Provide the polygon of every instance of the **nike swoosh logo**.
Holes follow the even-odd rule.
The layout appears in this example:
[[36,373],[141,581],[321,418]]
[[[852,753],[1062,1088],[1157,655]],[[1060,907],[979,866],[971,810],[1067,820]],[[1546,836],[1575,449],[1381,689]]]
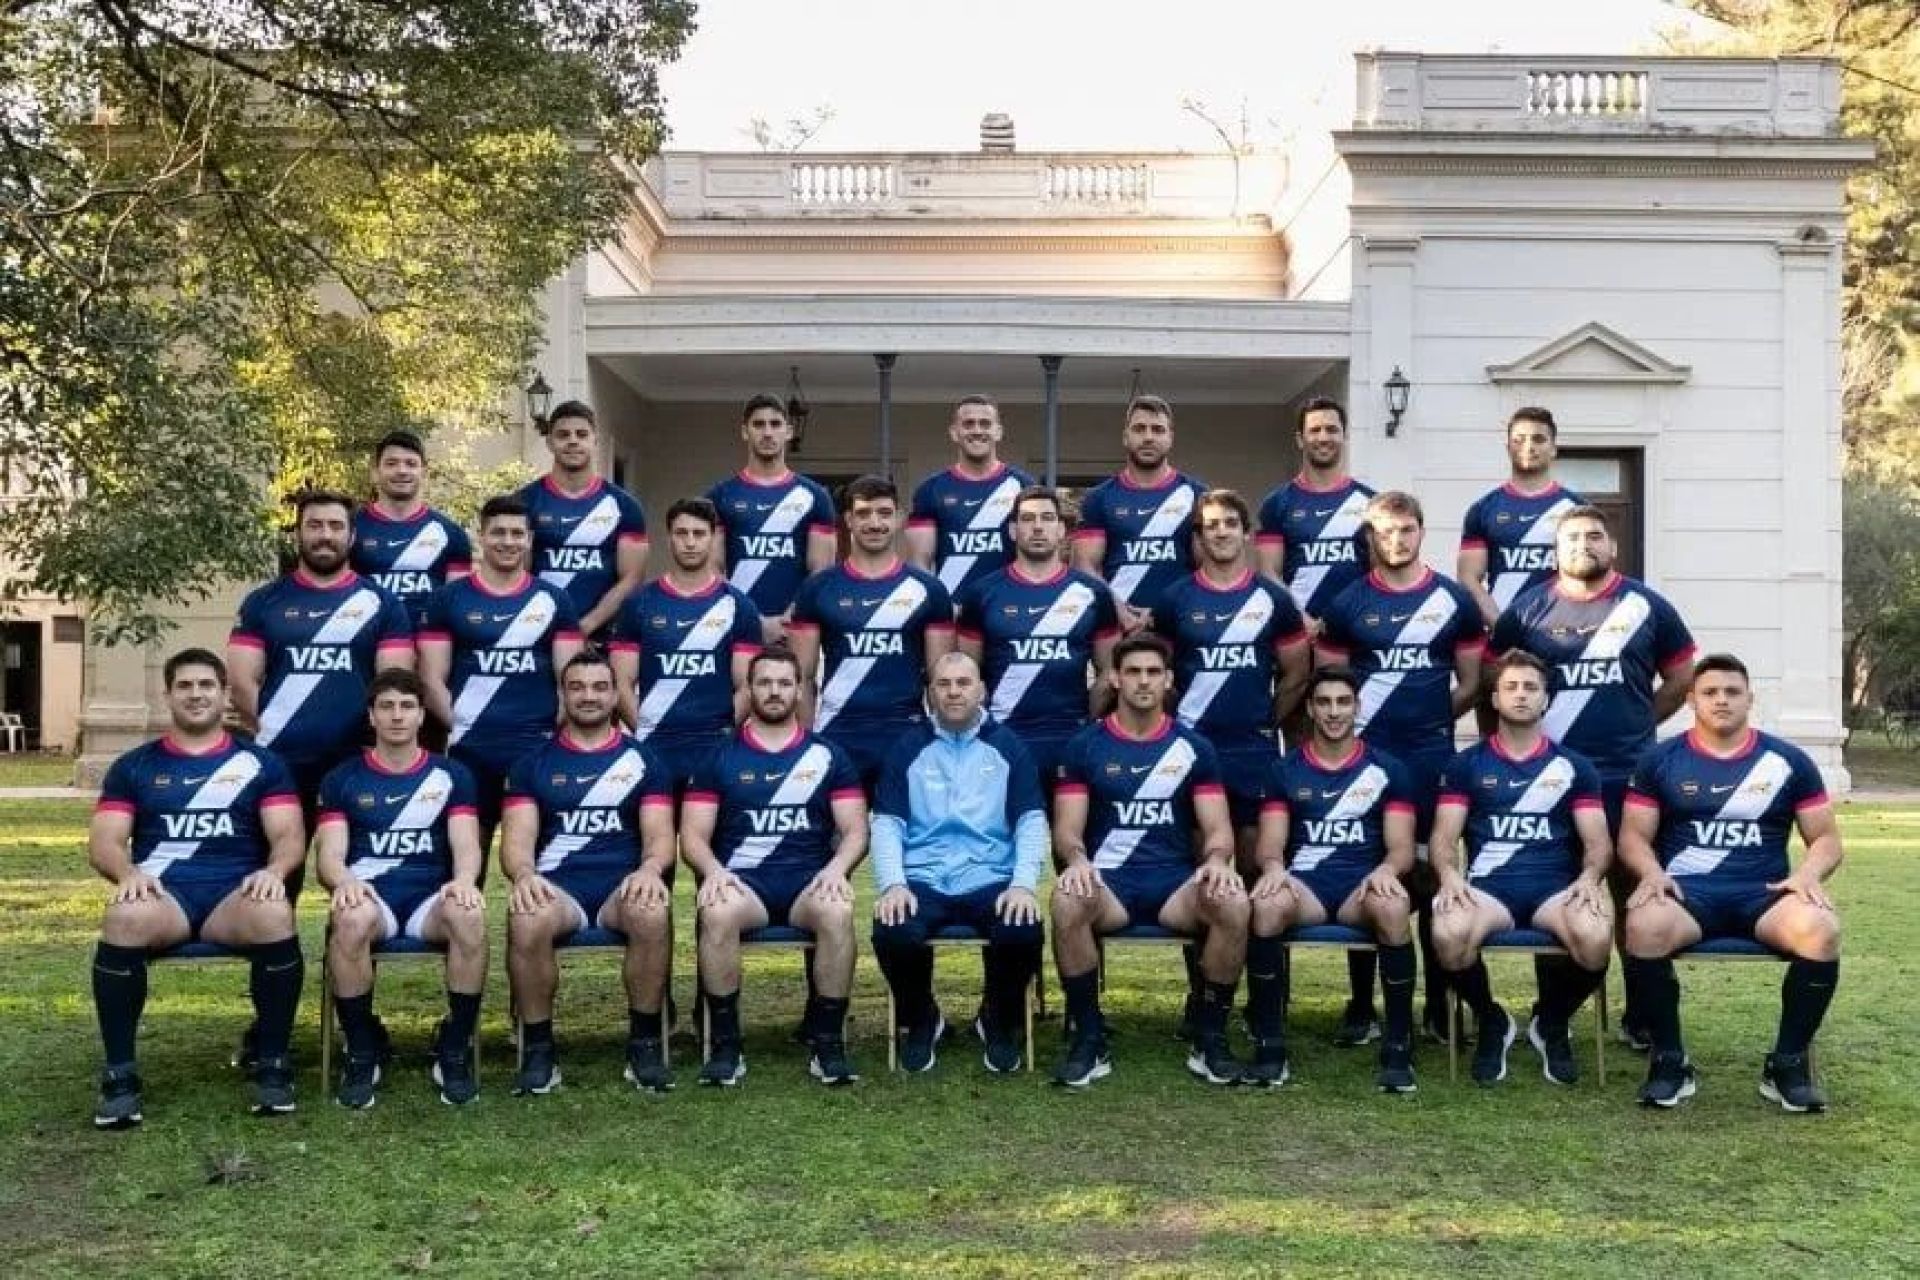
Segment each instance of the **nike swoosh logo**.
[[692,627],[699,620],[695,619],[689,619],[685,620],[676,620],[676,626],[681,629],[686,629]]
[[1400,623],[1409,619],[1413,615],[1410,613],[1405,614],[1395,614],[1389,615],[1389,621],[1393,623]]
[[198,777],[183,777],[181,780],[183,785],[188,786],[198,786],[205,782],[210,775],[202,775]]
[[1312,509],[1312,515],[1318,518],[1325,518],[1335,513],[1339,508],[1333,509]]
[[1150,765],[1144,766],[1130,766],[1131,772],[1137,775],[1147,772],[1154,766]]
[[1042,605],[1040,606],[1030,606],[1026,608],[1026,612],[1030,615],[1039,615],[1048,612],[1052,606],[1048,605]]
[[400,804],[405,797],[396,795],[384,797],[384,802],[390,806]]
[[1343,793],[1337,788],[1330,791],[1326,790],[1320,791],[1321,798],[1326,799],[1336,799]]
[[493,622],[508,622],[512,620],[514,616],[511,612],[503,614],[494,614],[490,615]]
[[1216,613],[1212,615],[1216,622],[1227,622],[1232,620],[1235,615],[1232,611],[1225,613]]
[[1598,629],[1598,624],[1593,624],[1574,628],[1575,633],[1579,635],[1589,635],[1595,633]]
[[859,602],[862,606],[870,608],[878,605],[883,602],[885,598],[862,598]]
[[777,504],[771,503],[761,504],[763,503],[754,503],[754,510],[764,513],[773,510]]
[[574,775],[574,781],[578,784],[588,784],[594,782],[597,775],[592,774],[586,775]]
[[1739,784],[1730,784],[1723,786],[1711,786],[1710,791],[1714,794],[1723,794],[1732,791]]
[[765,782],[777,782],[786,776],[786,770],[778,772],[770,772],[764,775]]
[[306,613],[307,618],[315,620],[328,617],[331,611],[323,609],[321,610],[307,610]]
[[1509,789],[1518,789],[1526,787],[1530,781],[1526,779],[1512,780],[1508,781],[1507,785]]

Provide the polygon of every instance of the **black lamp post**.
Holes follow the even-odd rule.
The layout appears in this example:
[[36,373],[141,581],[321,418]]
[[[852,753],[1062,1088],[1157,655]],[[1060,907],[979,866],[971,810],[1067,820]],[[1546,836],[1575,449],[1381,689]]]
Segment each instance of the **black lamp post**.
[[552,389],[545,380],[543,374],[536,370],[531,381],[524,389],[526,407],[529,418],[543,436],[549,428],[549,416],[552,404]]
[[797,366],[790,366],[785,412],[792,431],[789,450],[796,455],[801,452],[811,411],[800,384]]
[[1396,436],[1402,418],[1408,407],[1412,384],[1397,364],[1383,385],[1390,417],[1385,429],[1386,435],[1390,438]]

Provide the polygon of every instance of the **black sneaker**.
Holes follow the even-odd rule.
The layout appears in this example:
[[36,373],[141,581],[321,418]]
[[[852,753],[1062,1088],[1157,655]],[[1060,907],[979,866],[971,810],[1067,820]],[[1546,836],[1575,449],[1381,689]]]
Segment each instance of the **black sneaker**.
[[1563,1025],[1556,1028],[1547,1027],[1536,1014],[1529,1022],[1527,1029],[1528,1042],[1541,1057],[1543,1075],[1549,1082],[1561,1085],[1573,1085],[1579,1080],[1579,1068],[1571,1044],[1567,1027]]
[[860,1078],[847,1053],[844,1037],[837,1035],[822,1035],[814,1038],[808,1071],[813,1078],[830,1087],[846,1086],[857,1082]]
[[1376,1086],[1382,1093],[1409,1094],[1417,1091],[1417,1084],[1413,1067],[1413,1055],[1411,1043],[1384,1042],[1380,1053],[1379,1066],[1376,1076]]
[[1333,1043],[1339,1047],[1359,1047],[1379,1038],[1381,1034],[1381,1027],[1370,1004],[1365,1005],[1349,1003],[1343,1014],[1341,1025],[1333,1037]]
[[1242,1069],[1241,1082],[1249,1087],[1278,1089],[1290,1080],[1290,1062],[1285,1040],[1281,1037],[1256,1038],[1253,1042],[1254,1048],[1253,1060]]
[[478,1086],[470,1050],[467,1046],[442,1046],[437,1049],[430,1071],[431,1080],[438,1087],[440,1100],[447,1105],[460,1106],[472,1101],[478,1096]]
[[735,1040],[716,1039],[712,1042],[710,1052],[698,1076],[698,1083],[704,1086],[719,1087],[734,1087],[744,1078],[747,1068],[740,1043]]
[[974,1026],[975,1034],[984,1046],[983,1062],[987,1070],[996,1074],[1008,1074],[1018,1072],[1022,1066],[1024,1052],[1021,1039],[1010,1029],[992,1020],[984,1013],[976,1017]]
[[[1451,1032],[1447,1002],[1443,1000],[1439,1004],[1427,1003],[1423,1008],[1421,1023],[1423,1032],[1431,1042],[1444,1045],[1451,1041]],[[1467,1010],[1462,1009],[1462,1037],[1472,1032]]]
[[1508,1053],[1516,1038],[1516,1027],[1513,1020],[1500,1005],[1494,1005],[1494,1017],[1487,1019],[1479,1029],[1472,1065],[1473,1080],[1485,1087],[1504,1081],[1508,1073]]
[[1105,1037],[1102,1032],[1082,1030],[1076,1033],[1064,1057],[1053,1072],[1053,1083],[1065,1087],[1079,1089],[1111,1074],[1112,1066]]
[[349,1054],[345,1058],[342,1075],[336,1094],[336,1102],[346,1108],[360,1110],[372,1108],[377,1099],[376,1089],[382,1077],[382,1069],[377,1053]]
[[1682,1052],[1655,1052],[1651,1053],[1647,1078],[1639,1090],[1638,1099],[1642,1106],[1673,1108],[1694,1095],[1697,1088],[1695,1069]]
[[1195,1042],[1186,1060],[1186,1067],[1193,1076],[1209,1084],[1231,1086],[1239,1083],[1244,1070],[1232,1052],[1226,1034],[1204,1035]]
[[937,1005],[932,1009],[932,1020],[916,1025],[910,1025],[899,1032],[899,1062],[902,1070],[911,1073],[923,1073],[931,1070],[937,1061],[937,1048],[948,1027]]
[[262,1058],[258,1060],[253,1073],[253,1094],[252,1113],[258,1116],[272,1116],[292,1113],[296,1109],[292,1067],[287,1057]]
[[1644,1027],[1623,1019],[1616,1027],[1616,1037],[1619,1042],[1634,1052],[1645,1053],[1651,1051],[1651,1039]]
[[511,1090],[515,1096],[545,1096],[562,1084],[562,1075],[558,1065],[556,1047],[552,1041],[539,1044],[528,1044],[523,1048],[521,1065]]
[[1189,990],[1184,1000],[1182,1014],[1174,1033],[1174,1038],[1182,1043],[1192,1045],[1199,1034],[1198,1025],[1199,996],[1194,991]]
[[1760,1095],[1791,1113],[1819,1113],[1826,1109],[1827,1101],[1823,1092],[1812,1079],[1809,1057],[1805,1054],[1768,1054],[1759,1086]]
[[627,1041],[624,1078],[638,1090],[655,1093],[671,1092],[675,1082],[665,1058],[663,1041],[657,1037],[640,1037]]
[[94,1126],[99,1129],[128,1129],[139,1125],[143,1119],[141,1094],[142,1082],[133,1066],[128,1064],[120,1067],[111,1067],[102,1072],[99,1098],[93,1118]]

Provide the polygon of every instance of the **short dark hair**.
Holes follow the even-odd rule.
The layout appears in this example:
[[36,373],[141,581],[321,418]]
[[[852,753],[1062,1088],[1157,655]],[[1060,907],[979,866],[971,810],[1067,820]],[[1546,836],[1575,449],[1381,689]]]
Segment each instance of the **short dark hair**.
[[1206,491],[1194,502],[1191,518],[1191,523],[1196,531],[1203,526],[1204,510],[1207,506],[1225,507],[1233,511],[1238,517],[1244,530],[1252,534],[1254,524],[1251,506],[1242,495],[1231,489],[1220,488]]
[[1557,441],[1557,425],[1551,412],[1544,407],[1534,406],[1524,406],[1515,410],[1510,416],[1507,423],[1508,431],[1517,422],[1533,422],[1545,427],[1551,439]]
[[350,521],[357,516],[359,502],[351,496],[340,491],[321,489],[306,489],[294,497],[296,524],[300,522],[309,508],[316,506],[341,506],[346,510]]
[[992,410],[997,417],[999,413],[999,406],[996,400],[990,396],[980,393],[974,393],[963,396],[955,402],[950,417],[957,416],[960,410],[970,405],[978,405]]
[[668,508],[665,514],[665,525],[670,530],[675,521],[682,516],[692,517],[712,529],[717,529],[721,523],[720,514],[713,502],[703,496],[677,498]]
[[425,688],[423,680],[416,672],[405,668],[390,667],[382,669],[375,674],[369,685],[367,704],[371,708],[383,692],[395,692],[411,697],[425,705]]
[[520,495],[511,493],[494,496],[486,500],[479,512],[478,523],[482,530],[492,520],[503,517],[518,517],[524,520],[530,520],[530,511],[527,503]]
[[1125,659],[1137,653],[1151,653],[1157,655],[1170,671],[1173,664],[1173,650],[1168,641],[1160,635],[1150,632],[1140,632],[1121,640],[1115,647],[1111,659],[1111,668],[1117,672],[1124,663]]
[[170,688],[178,671],[186,666],[204,666],[213,670],[220,684],[224,686],[228,683],[227,668],[222,658],[206,648],[192,647],[177,652],[167,658],[163,665],[163,686]]
[[797,657],[785,642],[778,642],[764,647],[754,654],[747,667],[746,680],[750,685],[759,666],[766,662],[788,665],[793,669],[797,680],[800,676],[800,665]]
[[1582,504],[1571,507],[1560,515],[1556,522],[1556,528],[1571,520],[1588,520],[1596,523],[1611,534],[1610,522],[1602,510],[1590,504]]
[[868,474],[857,478],[844,486],[841,495],[841,505],[843,512],[849,513],[856,502],[873,502],[885,499],[898,503],[898,490],[891,480],[881,476]]
[[1520,668],[1531,670],[1538,675],[1544,685],[1550,685],[1550,673],[1547,664],[1540,658],[1531,652],[1519,648],[1507,650],[1493,665],[1490,674],[1492,682],[1496,683],[1501,675],[1510,670]]
[[416,432],[404,429],[388,431],[377,443],[373,452],[374,462],[379,462],[388,450],[397,448],[414,454],[424,461],[426,456],[423,441]]
[[612,666],[609,656],[599,645],[588,644],[576,653],[564,666],[561,672],[562,683],[575,669],[589,667],[607,667],[611,672]]
[[1689,682],[1689,688],[1704,675],[1716,672],[1738,674],[1746,684],[1751,685],[1751,676],[1745,663],[1734,654],[1722,652],[1716,652],[1704,656],[1695,663]]
[[585,402],[577,399],[571,399],[562,402],[551,410],[546,419],[547,430],[564,418],[572,418],[584,420],[597,432],[598,428],[597,416],[591,406]]
[[1129,421],[1136,411],[1144,411],[1165,417],[1170,425],[1174,422],[1174,409],[1164,397],[1148,394],[1138,394],[1131,397],[1126,408],[1125,419]]
[[1369,525],[1376,514],[1383,514],[1395,516],[1412,516],[1420,526],[1424,529],[1424,511],[1418,499],[1413,495],[1404,491],[1390,490],[1378,494],[1369,500],[1364,508],[1363,519]]
[[743,405],[739,419],[743,425],[757,412],[766,408],[775,411],[785,420],[788,416],[785,402],[770,392],[761,392],[750,396]]
[[1317,396],[1308,399],[1297,409],[1296,420],[1296,435],[1301,434],[1304,430],[1305,422],[1308,414],[1319,411],[1333,411],[1338,417],[1344,433],[1348,421],[1346,411],[1342,403],[1332,397]]
[[1310,699],[1322,683],[1331,682],[1340,684],[1347,688],[1357,699],[1361,694],[1361,681],[1357,674],[1350,666],[1343,664],[1329,664],[1315,668],[1309,677],[1304,692],[1305,698]]
[[1044,501],[1052,504],[1056,513],[1064,520],[1067,516],[1067,502],[1057,489],[1041,484],[1032,484],[1022,488],[1017,494],[1012,505],[1012,512],[1016,515],[1023,504],[1032,501]]

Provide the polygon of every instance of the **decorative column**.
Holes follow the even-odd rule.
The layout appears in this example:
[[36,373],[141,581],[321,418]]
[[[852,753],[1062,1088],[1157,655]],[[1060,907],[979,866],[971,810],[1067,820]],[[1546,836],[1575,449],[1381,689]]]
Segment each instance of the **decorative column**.
[[[1419,372],[1413,353],[1415,263],[1419,238],[1366,236],[1362,246],[1367,316],[1367,348],[1364,361],[1356,361],[1350,380],[1349,431],[1352,470],[1378,490],[1415,490],[1414,466],[1420,422]],[[1385,382],[1396,366],[1414,383],[1413,399],[1396,438],[1388,439],[1385,430],[1387,414]]]
[[878,354],[873,356],[877,371],[878,385],[878,474],[891,479],[892,470],[891,439],[892,435],[891,422],[892,378],[897,355],[892,353]]
[[1044,376],[1044,424],[1045,458],[1044,483],[1051,488],[1057,484],[1058,461],[1059,374],[1064,358],[1057,355],[1039,356]]

